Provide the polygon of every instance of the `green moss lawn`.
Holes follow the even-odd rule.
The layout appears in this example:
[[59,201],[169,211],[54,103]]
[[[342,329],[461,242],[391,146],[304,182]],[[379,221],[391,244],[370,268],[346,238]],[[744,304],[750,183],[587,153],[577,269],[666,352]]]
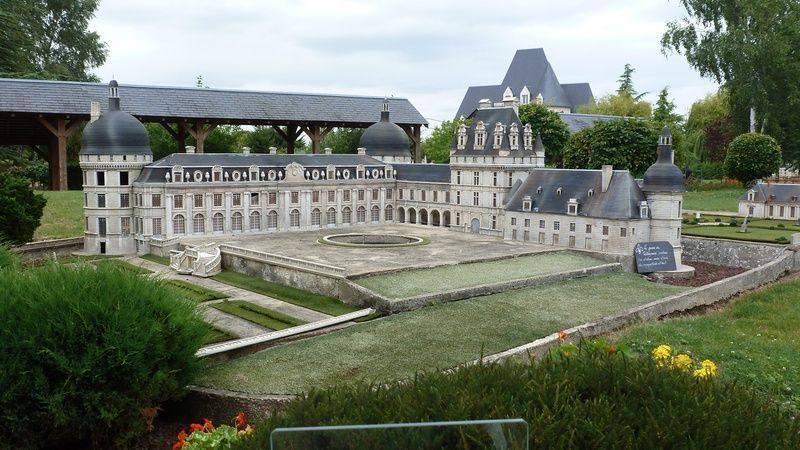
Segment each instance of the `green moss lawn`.
[[316,386],[325,386],[361,379],[380,381],[408,378],[418,371],[453,367],[461,363],[524,344],[551,333],[683,291],[680,287],[650,283],[633,273],[616,273],[562,282],[434,306],[356,325],[333,333],[294,342],[208,368],[196,382],[200,385],[254,393],[298,393]]
[[746,295],[720,311],[697,317],[673,319],[638,325],[627,331],[618,338],[622,342],[643,353],[649,352],[655,345],[666,344],[672,346],[675,351],[691,353],[695,360],[710,359],[717,363],[722,376],[742,381],[800,411],[800,305],[800,279],[775,284],[763,290]]
[[390,298],[401,298],[456,289],[553,273],[596,266],[606,262],[588,256],[567,252],[557,252],[513,258],[495,261],[443,266],[426,269],[399,272],[362,278],[355,280],[357,284]]
[[738,211],[738,198],[745,192],[745,188],[725,188],[721,189],[707,190],[688,191],[684,193],[683,202],[683,208],[689,210],[712,211],[723,211],[734,212]]
[[41,240],[83,236],[83,191],[37,191],[37,194],[42,194],[47,200],[40,225],[34,233],[34,240]]

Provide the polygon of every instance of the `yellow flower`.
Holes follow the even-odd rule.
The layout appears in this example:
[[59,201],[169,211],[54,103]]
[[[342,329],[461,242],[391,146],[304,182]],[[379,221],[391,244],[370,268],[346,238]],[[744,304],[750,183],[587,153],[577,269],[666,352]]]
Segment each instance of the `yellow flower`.
[[709,360],[704,360],[701,364],[701,368],[695,370],[693,374],[696,378],[703,379],[707,379],[712,377],[716,375],[717,368],[715,363]]
[[691,357],[685,354],[681,354],[674,356],[671,360],[671,366],[676,369],[682,370],[686,370],[690,369],[693,363]]
[[662,366],[666,365],[668,361],[671,356],[672,350],[670,346],[662,344],[652,350],[651,355],[654,360],[658,366]]

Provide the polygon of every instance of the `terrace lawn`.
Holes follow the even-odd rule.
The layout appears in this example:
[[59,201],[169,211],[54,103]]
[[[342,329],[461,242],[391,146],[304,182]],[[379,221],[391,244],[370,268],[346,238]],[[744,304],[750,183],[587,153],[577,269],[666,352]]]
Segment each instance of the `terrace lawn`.
[[777,238],[783,237],[790,241],[791,239],[791,234],[795,232],[789,229],[781,229],[777,228],[773,230],[749,225],[747,233],[740,233],[740,225],[734,226],[719,226],[683,225],[682,232],[683,235],[709,237],[772,243],[778,243]]
[[763,290],[745,295],[720,311],[697,317],[679,318],[638,325],[620,334],[619,340],[631,346],[632,350],[647,354],[655,345],[666,344],[672,346],[674,352],[690,352],[696,362],[709,358],[717,364],[721,375],[727,378],[739,380],[785,403],[796,410],[800,409],[800,329],[797,325],[800,321],[800,280],[794,280],[775,284]]
[[360,379],[379,382],[412,377],[416,371],[447,368],[532,341],[548,334],[683,291],[680,287],[651,283],[633,273],[616,273],[573,280],[433,306],[355,325],[333,333],[293,342],[208,368],[196,379],[198,385],[254,393],[301,393],[313,387],[322,387]]
[[498,282],[514,280],[533,276],[591,267],[603,264],[606,262],[587,256],[568,252],[555,252],[494,261],[444,266],[371,276],[354,280],[359,285],[390,298],[404,298],[424,294],[440,292]]
[[84,229],[83,208],[83,191],[37,191],[36,193],[41,194],[47,199],[40,225],[34,233],[34,240],[41,240],[83,236]]
[[722,189],[689,191],[685,192],[683,198],[683,208],[688,210],[711,211],[723,211],[734,212],[738,211],[738,198],[745,192],[745,188],[724,188]]

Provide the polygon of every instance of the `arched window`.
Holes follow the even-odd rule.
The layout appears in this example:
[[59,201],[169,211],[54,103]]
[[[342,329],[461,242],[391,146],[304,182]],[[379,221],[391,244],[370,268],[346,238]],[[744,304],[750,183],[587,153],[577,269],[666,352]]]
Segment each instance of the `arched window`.
[[374,222],[379,222],[380,220],[380,210],[379,206],[375,205],[371,208],[371,221]]
[[312,226],[320,226],[321,224],[321,213],[320,209],[317,208],[313,208],[311,214],[311,222]]
[[393,209],[392,205],[387,205],[385,208],[384,216],[385,221],[393,221]]
[[268,212],[267,217],[267,225],[268,229],[276,229],[277,227],[278,217],[278,213],[274,210],[272,210]]
[[212,218],[212,228],[213,232],[220,232],[224,231],[224,216],[220,213],[215,213]]
[[243,217],[241,213],[239,212],[234,212],[232,216],[232,231],[237,231],[241,232],[243,229]]
[[185,219],[183,215],[179,214],[174,216],[173,221],[173,234],[185,234],[186,230],[185,229]]
[[195,214],[193,218],[193,233],[204,233],[205,231],[205,219],[203,215],[204,214]]
[[352,222],[352,217],[351,208],[349,207],[344,207],[342,211],[342,223],[345,224],[351,224]]
[[299,227],[300,225],[300,211],[297,209],[292,209],[290,213],[290,226],[293,227]]
[[357,222],[360,223],[365,223],[366,221],[366,208],[363,206],[359,206],[357,209]]
[[257,211],[253,211],[250,215],[250,222],[249,227],[251,231],[260,231],[261,229],[261,216],[259,212]]
[[326,224],[329,225],[335,225],[336,223],[336,209],[332,207],[328,209],[326,215]]

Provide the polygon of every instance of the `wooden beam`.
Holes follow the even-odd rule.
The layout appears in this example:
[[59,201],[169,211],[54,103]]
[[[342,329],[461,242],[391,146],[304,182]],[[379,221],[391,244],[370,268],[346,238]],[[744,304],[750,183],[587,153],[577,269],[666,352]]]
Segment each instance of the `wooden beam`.
[[310,126],[304,127],[300,127],[300,130],[308,136],[312,143],[312,154],[320,154],[321,142],[327,134],[331,131],[332,127],[328,127],[324,128],[317,124],[311,124]]
[[403,124],[405,125],[400,125],[407,135],[412,142],[412,153],[414,162],[420,163],[422,158],[421,149],[421,125],[415,125]]
[[179,127],[183,128],[187,132],[196,140],[196,153],[204,153],[204,142],[206,138],[219,124],[213,123],[206,123],[196,122],[190,126],[183,122],[179,122]]
[[72,120],[68,124],[66,118],[57,118],[52,121],[39,115],[38,120],[52,135],[49,146],[49,160],[50,180],[51,190],[67,190],[67,153],[66,149],[67,143],[67,139],[78,127],[82,120]]
[[163,122],[159,122],[162,127],[175,139],[177,140],[178,138],[178,131],[172,128],[171,124],[170,124]]

